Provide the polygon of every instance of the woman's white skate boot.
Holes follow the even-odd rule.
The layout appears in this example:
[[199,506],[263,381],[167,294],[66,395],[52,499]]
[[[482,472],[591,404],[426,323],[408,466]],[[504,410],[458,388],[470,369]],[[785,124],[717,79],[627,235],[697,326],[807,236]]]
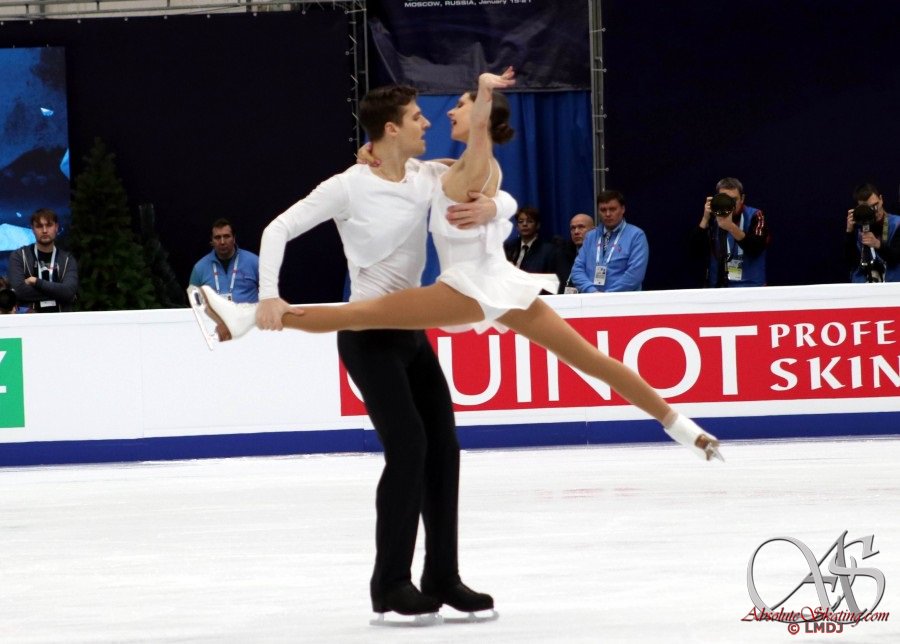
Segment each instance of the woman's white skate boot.
[[205,285],[200,287],[194,286],[188,287],[188,295],[192,307],[196,311],[201,310],[218,324],[223,325],[231,335],[231,339],[239,338],[255,327],[257,304],[237,304],[218,294],[210,287]]
[[692,420],[678,413],[675,420],[670,426],[665,428],[666,433],[677,442],[687,447],[698,456],[706,460],[710,460],[714,458],[725,461],[718,449],[719,441],[715,436],[703,430]]

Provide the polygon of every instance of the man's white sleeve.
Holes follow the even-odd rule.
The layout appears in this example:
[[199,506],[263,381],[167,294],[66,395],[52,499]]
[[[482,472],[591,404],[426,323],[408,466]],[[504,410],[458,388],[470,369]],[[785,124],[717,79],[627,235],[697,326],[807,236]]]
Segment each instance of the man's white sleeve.
[[319,224],[331,219],[341,219],[347,214],[349,206],[349,196],[338,175],[321,183],[306,197],[293,205],[273,220],[263,232],[260,248],[259,271],[260,286],[259,293],[260,300],[279,297],[278,280],[287,242],[301,235]]

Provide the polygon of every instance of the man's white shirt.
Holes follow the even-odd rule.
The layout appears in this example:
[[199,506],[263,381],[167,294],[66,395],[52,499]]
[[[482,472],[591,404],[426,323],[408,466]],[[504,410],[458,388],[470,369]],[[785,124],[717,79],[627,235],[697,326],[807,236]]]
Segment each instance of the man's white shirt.
[[278,297],[278,280],[286,243],[329,219],[335,221],[342,240],[351,278],[351,301],[369,299],[407,288],[419,286],[426,258],[427,215],[435,190],[442,190],[440,179],[448,167],[440,163],[411,159],[406,162],[404,179],[398,182],[387,181],[375,175],[368,165],[357,164],[319,184],[307,197],[296,203],[270,223],[263,233],[260,256],[260,299]]

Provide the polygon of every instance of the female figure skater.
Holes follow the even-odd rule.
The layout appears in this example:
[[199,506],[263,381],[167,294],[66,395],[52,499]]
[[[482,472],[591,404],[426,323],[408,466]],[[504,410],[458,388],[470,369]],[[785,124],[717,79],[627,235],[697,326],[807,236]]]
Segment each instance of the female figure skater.
[[[600,352],[537,296],[543,289],[554,293],[558,287],[556,276],[524,273],[506,260],[501,244],[511,231],[511,222],[498,217],[484,225],[466,228],[452,227],[442,215],[431,216],[430,226],[442,269],[435,285],[403,290],[377,298],[333,306],[288,307],[281,299],[262,300],[257,308],[236,305],[217,295],[212,289],[201,288],[209,316],[227,327],[235,339],[255,325],[264,330],[279,330],[285,327],[311,332],[331,332],[340,330],[445,328],[452,331],[474,329],[480,332],[492,327],[502,331],[510,329],[549,350],[572,367],[606,382],[622,396],[660,422],[671,437],[705,459],[720,458],[717,439],[687,418],[676,413],[641,376],[618,361]],[[513,136],[508,124],[509,110],[507,100],[493,90],[513,86],[514,73],[511,67],[501,75],[481,74],[477,92],[463,93],[456,106],[447,113],[452,125],[451,138],[468,143],[463,154],[442,177],[442,190],[433,196],[432,213],[444,213],[451,204],[469,201],[471,193],[496,194],[501,178],[500,168],[493,156],[493,142],[504,143]]]

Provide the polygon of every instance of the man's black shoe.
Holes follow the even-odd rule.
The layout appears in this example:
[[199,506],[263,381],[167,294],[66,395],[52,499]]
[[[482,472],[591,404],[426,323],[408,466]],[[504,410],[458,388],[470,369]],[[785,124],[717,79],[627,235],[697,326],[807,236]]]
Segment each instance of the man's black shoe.
[[459,611],[467,613],[490,610],[494,607],[493,597],[485,593],[478,593],[469,588],[458,579],[444,586],[433,586],[423,581],[422,588],[424,593]]
[[410,581],[384,594],[382,598],[372,598],[373,611],[377,613],[384,613],[392,611],[402,615],[415,615],[438,612],[442,602],[431,596],[421,593]]

